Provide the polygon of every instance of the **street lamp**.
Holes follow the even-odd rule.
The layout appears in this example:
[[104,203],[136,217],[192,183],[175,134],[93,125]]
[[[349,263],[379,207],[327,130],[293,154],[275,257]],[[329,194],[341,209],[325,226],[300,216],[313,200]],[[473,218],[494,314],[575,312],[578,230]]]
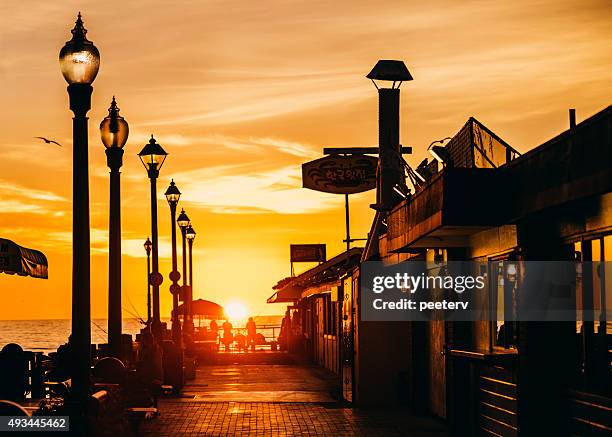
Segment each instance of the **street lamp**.
[[181,230],[182,238],[182,249],[183,291],[183,327],[184,335],[191,333],[192,324],[190,325],[188,321],[188,306],[186,297],[189,293],[187,289],[187,261],[186,238],[186,230],[190,224],[190,220],[183,208],[177,219],[177,224]]
[[189,293],[185,297],[186,317],[187,321],[185,324],[185,330],[189,333],[193,333],[193,319],[191,311],[192,302],[193,294],[193,271],[192,254],[193,242],[196,236],[196,233],[193,228],[190,223],[185,232],[189,247]]
[[161,146],[152,135],[150,141],[146,144],[138,155],[147,171],[150,181],[151,199],[152,250],[152,272],[149,278],[149,281],[152,287],[153,312],[152,319],[152,332],[157,341],[161,342],[163,340],[161,327],[160,312],[159,287],[163,281],[163,277],[159,272],[158,249],[157,203],[156,180],[159,175],[159,171],[165,161],[167,154]]
[[107,164],[110,169],[109,255],[109,260],[108,341],[110,355],[121,359],[122,328],[121,283],[121,230],[120,207],[120,169],[122,165],[123,149],[128,137],[129,129],[127,122],[119,114],[119,109],[113,96],[108,116],[104,118],[100,125],[101,140],[106,148]]
[[170,289],[173,299],[172,324],[172,336],[177,347],[180,347],[182,338],[178,310],[179,290],[180,288],[178,284],[181,275],[177,270],[176,226],[176,210],[181,194],[179,190],[176,186],[173,179],[165,193],[166,198],[170,207],[171,215],[172,256],[172,270],[169,276],[172,283]]
[[151,273],[151,267],[150,258],[152,247],[152,243],[148,237],[144,244],[144,246],[147,256],[147,326],[151,323],[152,318],[151,307],[151,285],[149,280]]
[[100,58],[98,50],[86,37],[87,30],[83,26],[83,22],[79,13],[73,29],[71,41],[66,42],[59,55],[61,71],[68,85],[70,108],[74,115],[73,120],[73,236],[72,271],[72,335],[71,346],[73,353],[71,391],[71,402],[74,407],[85,412],[89,393],[91,360],[90,353],[91,335],[90,294],[90,243],[88,157],[88,120],[86,115],[91,106],[92,84],[99,70]]
[[399,185],[405,185],[405,180],[402,162],[401,147],[399,139],[399,109],[400,87],[402,82],[414,80],[403,62],[395,60],[379,60],[373,69],[366,77],[373,82],[378,91],[379,97],[379,167],[377,185],[377,200],[376,209],[382,211],[389,211],[395,204],[398,196],[394,188]]

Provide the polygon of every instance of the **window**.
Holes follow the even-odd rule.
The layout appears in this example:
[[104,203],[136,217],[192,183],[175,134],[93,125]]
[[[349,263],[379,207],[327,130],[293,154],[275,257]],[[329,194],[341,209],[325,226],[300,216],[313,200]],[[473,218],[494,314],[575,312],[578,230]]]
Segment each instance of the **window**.
[[[612,334],[612,324],[608,319],[607,314],[612,307],[612,295],[609,291],[612,284],[612,263],[612,234],[574,243],[575,259],[589,264],[578,264],[577,269],[577,278],[576,307],[580,309],[584,307],[593,309],[594,331],[603,334]],[[581,332],[582,320],[577,320],[577,332]]]
[[492,324],[492,330],[493,334],[492,343],[494,347],[501,347],[507,349],[516,348],[517,344],[518,323],[517,321],[517,294],[516,292],[519,280],[519,263],[510,259],[512,257],[508,256],[504,259],[493,260],[489,264],[489,285],[491,301],[491,311],[495,318]]
[[327,294],[324,297],[324,315],[325,319],[324,328],[324,333],[328,335],[337,335],[338,313],[338,303],[331,301],[331,295]]
[[580,353],[580,375],[579,386],[606,395],[610,394],[610,386],[600,381],[608,381],[610,377],[610,366],[609,339],[612,334],[612,324],[608,317],[608,313],[612,307],[612,250],[612,234],[579,241],[574,243],[574,251],[576,260],[583,263],[577,263],[577,276],[576,305],[578,309],[576,328]]

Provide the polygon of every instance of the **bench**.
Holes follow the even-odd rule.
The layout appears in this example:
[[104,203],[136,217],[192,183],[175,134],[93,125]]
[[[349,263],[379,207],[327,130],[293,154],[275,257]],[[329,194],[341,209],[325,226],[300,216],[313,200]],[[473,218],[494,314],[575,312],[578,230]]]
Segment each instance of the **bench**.
[[130,418],[145,419],[152,419],[160,415],[158,408],[154,407],[131,407],[126,410]]
[[97,417],[102,415],[108,407],[110,398],[108,390],[99,390],[92,394],[89,399],[90,405],[89,410],[94,417]]

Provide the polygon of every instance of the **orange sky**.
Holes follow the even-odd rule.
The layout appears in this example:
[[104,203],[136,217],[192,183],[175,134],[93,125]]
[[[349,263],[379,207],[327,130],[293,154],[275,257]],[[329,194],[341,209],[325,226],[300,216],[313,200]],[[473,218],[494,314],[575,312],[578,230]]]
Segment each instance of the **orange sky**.
[[[520,151],[529,150],[567,127],[567,108],[576,107],[579,121],[611,103],[612,6],[609,1],[541,1],[475,2],[369,1],[65,1],[25,1],[0,4],[0,236],[45,252],[50,262],[49,281],[0,275],[0,319],[70,318],[71,182],[71,115],[57,57],[71,30],[78,9],[82,11],[89,37],[101,51],[101,69],[94,86],[90,128],[90,172],[92,243],[92,316],[105,318],[107,285],[108,173],[97,129],[114,93],[130,128],[122,175],[123,265],[124,308],[146,315],[146,264],[142,243],[150,233],[148,179],[136,155],[152,132],[169,154],[159,179],[161,270],[166,279],[161,291],[162,313],[169,315],[169,211],[162,193],[172,177],[183,194],[180,205],[186,209],[198,234],[195,243],[194,295],[223,303],[242,299],[253,314],[281,313],[283,307],[264,304],[274,283],[289,272],[288,251],[289,243],[327,242],[330,256],[342,250],[344,227],[343,197],[301,190],[300,163],[320,156],[322,146],[373,146],[377,140],[377,94],[365,76],[378,59],[404,59],[415,80],[402,86],[402,144],[414,146],[413,165],[423,160],[428,143],[453,134],[473,115]],[[374,192],[352,196],[352,228],[355,238],[367,235]],[[47,146],[31,138],[40,135],[57,139],[67,147]]]

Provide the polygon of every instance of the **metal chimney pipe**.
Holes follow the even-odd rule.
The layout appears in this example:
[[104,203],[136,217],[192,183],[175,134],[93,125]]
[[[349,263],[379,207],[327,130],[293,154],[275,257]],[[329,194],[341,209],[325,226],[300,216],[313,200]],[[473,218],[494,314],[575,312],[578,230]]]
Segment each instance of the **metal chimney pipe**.
[[377,203],[381,206],[383,210],[389,210],[395,205],[395,201],[397,196],[393,188],[401,182],[401,156],[399,138],[399,114],[400,90],[396,88],[381,88],[378,90],[379,98],[379,148],[380,170],[380,183],[379,198]]
[[405,186],[405,179],[402,162],[401,148],[399,137],[400,86],[402,82],[414,80],[402,61],[392,60],[379,60],[372,70],[366,77],[372,81],[378,90],[379,98],[379,162],[377,178],[377,202],[375,208],[380,211],[390,211],[402,197],[395,192],[395,186]]

